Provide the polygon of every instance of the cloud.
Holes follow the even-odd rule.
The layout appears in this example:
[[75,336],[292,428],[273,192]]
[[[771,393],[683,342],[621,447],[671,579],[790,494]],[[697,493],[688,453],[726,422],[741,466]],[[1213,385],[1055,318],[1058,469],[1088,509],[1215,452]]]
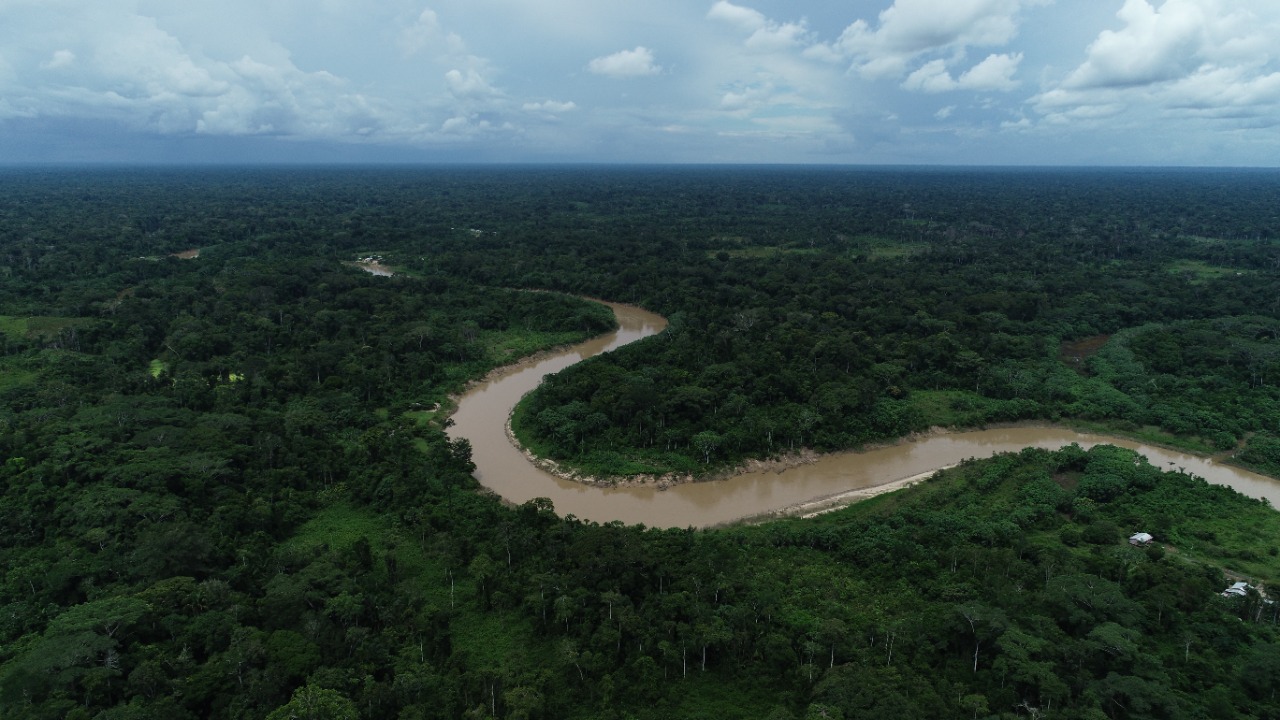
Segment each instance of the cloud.
[[13,76],[0,89],[11,105],[30,117],[104,119],[137,131],[165,134],[258,135],[359,139],[388,128],[389,107],[355,92],[347,81],[326,71],[302,71],[279,48],[265,47],[263,52],[222,60],[189,48],[176,35],[161,27],[157,19],[120,11],[125,5],[107,2],[90,12],[18,17],[17,42],[7,37],[7,45],[17,48],[27,68],[39,67],[40,71]]
[[707,13],[708,19],[726,22],[736,26],[745,31],[751,32],[766,26],[768,22],[766,17],[758,11],[747,7],[736,5],[725,0],[718,0]]
[[1143,85],[1184,76],[1195,69],[1200,49],[1205,43],[1206,8],[1193,0],[1167,0],[1158,11],[1144,0],[1127,0],[1117,15],[1126,25],[1119,31],[1104,30],[1089,47],[1087,60],[1068,77],[1062,86],[1070,88],[1122,87]]
[[[206,108],[198,114],[192,129],[201,134],[232,135],[254,135],[261,134],[312,137],[368,136],[383,127],[382,110],[361,95],[349,92],[344,81],[328,73],[305,73],[292,66],[282,67],[263,63],[247,56],[227,66],[232,75],[225,90],[203,104]],[[180,133],[187,128],[173,128]]]
[[1157,8],[1144,0],[1127,0],[1116,16],[1122,23],[1118,29],[1102,30],[1087,48],[1085,60],[1056,85],[1032,98],[1032,106],[1051,123],[1088,122],[1130,113],[1159,113],[1167,118],[1189,117],[1233,119],[1271,115],[1280,110],[1280,70],[1271,54],[1271,41],[1280,31],[1280,23],[1270,16],[1260,17],[1250,11],[1251,3],[1236,3],[1225,9],[1219,0],[1166,0]]
[[445,73],[445,79],[450,93],[457,99],[477,100],[495,97],[499,94],[485,79],[481,74],[474,69],[469,69],[464,72],[455,68]]
[[828,46],[823,54],[829,57],[850,59],[855,69],[864,77],[881,79],[901,76],[915,59],[930,53],[947,52],[956,53],[970,47],[989,47],[1007,45],[1017,34],[1020,11],[1024,5],[1035,4],[1034,0],[950,0],[944,3],[933,0],[897,0],[894,4],[880,13],[878,27],[873,28],[867,21],[859,19],[847,27],[836,42]]
[[589,71],[595,74],[616,78],[624,78],[639,77],[655,75],[661,72],[662,68],[655,64],[655,59],[651,50],[642,46],[638,46],[633,50],[625,50],[606,56],[595,58],[588,65]]
[[75,53],[69,50],[63,49],[54,52],[51,57],[39,66],[43,69],[55,69],[64,68],[72,65],[76,59]]
[[547,100],[542,102],[531,102],[525,103],[522,107],[523,111],[555,114],[567,112],[577,109],[577,105],[572,101],[563,102],[551,100]]
[[987,91],[1008,91],[1017,87],[1017,82],[1012,79],[1023,57],[1021,53],[1015,54],[993,54],[965,72],[957,79],[953,79],[946,67],[946,62],[942,60],[930,61],[907,77],[902,86],[906,89],[930,93],[934,93],[958,90]]
[[1170,86],[1168,106],[1174,109],[1197,111],[1205,115],[1238,116],[1243,109],[1275,106],[1280,104],[1280,71],[1262,75],[1251,74],[1243,68],[1218,68],[1206,67]]
[[[189,135],[263,136],[313,141],[292,146],[317,148],[330,141],[387,146],[458,147],[481,158],[804,160],[840,147],[838,158],[870,162],[1009,161],[1008,146],[946,145],[927,140],[943,124],[952,132],[1014,130],[1031,158],[1070,162],[1074,155],[1033,155],[1033,144],[1067,136],[1063,128],[1088,132],[1089,141],[1124,149],[1134,161],[1165,162],[1176,138],[1183,147],[1216,147],[1222,163],[1280,156],[1280,135],[1256,129],[1280,120],[1280,19],[1273,0],[1107,0],[1103,3],[1035,0],[882,0],[854,3],[808,0],[787,4],[757,0],[664,0],[626,4],[557,0],[541,4],[518,0],[398,0],[388,3],[222,0],[221,4],[123,0],[0,0],[0,150],[23,147],[21,128],[105,126],[131,138],[167,135],[164,146],[177,146]],[[1033,97],[1018,96],[1033,77],[1038,86]],[[608,78],[633,79],[623,93]]]
[[1012,79],[1023,58],[1022,52],[1012,54],[993,54],[961,75],[957,83],[962,88],[983,91],[1008,91],[1014,89],[1018,83]]
[[726,92],[721,98],[720,108],[724,110],[737,111],[758,108],[768,105],[775,91],[774,87],[768,83],[764,85],[754,86]]
[[402,29],[397,40],[401,52],[404,57],[410,57],[434,48],[437,55],[449,57],[466,54],[465,42],[456,33],[444,31],[435,12],[429,8],[424,10],[412,23]]
[[804,22],[779,23],[769,19],[757,10],[732,4],[726,0],[718,0],[707,14],[707,19],[724,22],[750,34],[744,42],[746,48],[755,52],[778,52],[797,47],[806,42],[809,33]]

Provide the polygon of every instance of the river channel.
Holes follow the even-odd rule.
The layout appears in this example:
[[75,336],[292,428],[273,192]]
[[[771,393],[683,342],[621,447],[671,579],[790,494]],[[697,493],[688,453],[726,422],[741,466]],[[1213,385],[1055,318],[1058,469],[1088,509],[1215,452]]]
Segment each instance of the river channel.
[[613,521],[657,527],[705,527],[797,508],[822,508],[822,498],[847,497],[923,475],[973,457],[979,458],[1029,447],[1053,449],[1075,442],[1085,447],[1106,443],[1139,450],[1157,467],[1186,471],[1280,506],[1280,481],[1188,454],[1116,438],[1081,433],[1058,427],[1015,427],[939,435],[867,451],[839,453],[819,457],[816,461],[779,471],[751,471],[723,480],[675,485],[663,491],[651,486],[607,488],[590,486],[558,478],[533,465],[506,435],[505,423],[516,403],[546,376],[589,357],[660,332],[667,325],[663,317],[629,306],[611,304],[620,326],[616,332],[574,346],[534,362],[523,363],[501,371],[469,389],[460,399],[449,436],[471,441],[478,482],[512,503],[520,504],[541,496],[551,499],[558,513],[603,523]]

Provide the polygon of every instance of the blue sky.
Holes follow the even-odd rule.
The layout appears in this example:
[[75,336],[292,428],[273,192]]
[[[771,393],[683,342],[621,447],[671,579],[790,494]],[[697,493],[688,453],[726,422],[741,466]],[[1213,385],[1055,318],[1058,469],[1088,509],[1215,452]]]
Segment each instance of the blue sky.
[[0,162],[572,162],[1280,166],[1280,4],[1275,0],[709,0],[219,0],[0,0]]

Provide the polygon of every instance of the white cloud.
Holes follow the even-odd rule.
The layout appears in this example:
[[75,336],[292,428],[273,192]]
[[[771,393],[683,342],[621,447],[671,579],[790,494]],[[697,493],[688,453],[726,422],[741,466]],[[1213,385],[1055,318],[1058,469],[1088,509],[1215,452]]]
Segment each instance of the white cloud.
[[522,107],[523,111],[544,113],[557,114],[571,111],[576,109],[577,105],[572,101],[565,102],[550,100],[539,102],[531,102],[525,103]]
[[758,86],[747,87],[736,90],[729,91],[723,94],[720,101],[720,108],[724,110],[737,111],[758,108],[768,105],[775,91],[772,85],[766,84]]
[[455,68],[445,73],[445,79],[450,92],[455,98],[475,100],[495,97],[498,93],[485,79],[481,74],[474,69],[469,69],[464,72]]
[[661,67],[656,64],[652,51],[642,46],[638,46],[633,50],[625,50],[606,56],[596,58],[590,61],[588,68],[592,73],[609,77],[620,78],[638,77],[655,75],[661,72]]
[[735,25],[745,31],[751,32],[764,27],[769,23],[763,14],[756,10],[731,3],[726,0],[718,0],[707,13],[707,19],[722,21]]
[[1252,75],[1242,68],[1221,68],[1205,67],[1195,74],[1181,80],[1170,87],[1168,105],[1172,108],[1202,112],[1206,114],[1238,115],[1243,108],[1272,108],[1280,104],[1280,71],[1264,75]]
[[725,22],[736,27],[741,31],[750,33],[743,45],[750,51],[764,53],[785,51],[805,44],[809,33],[804,22],[779,23],[771,20],[757,10],[732,4],[726,0],[718,0],[707,14],[707,19]]
[[1004,46],[1017,35],[1020,11],[1024,5],[1035,4],[1033,0],[897,0],[880,14],[878,27],[873,28],[867,21],[859,19],[845,29],[838,40],[827,47],[826,56],[851,59],[855,68],[866,78],[887,78],[901,76],[915,59],[928,53],[947,52],[956,53],[970,47]]
[[437,56],[452,57],[466,54],[465,42],[455,33],[446,31],[442,28],[437,13],[428,8],[424,10],[412,23],[402,29],[398,37],[398,44],[403,57],[410,57],[432,49]]
[[1103,30],[1088,49],[1088,59],[1067,78],[1063,85],[1069,88],[1120,87],[1143,85],[1184,76],[1195,68],[1200,50],[1205,41],[1206,8],[1194,0],[1167,0],[1158,11],[1144,0],[1127,0],[1117,15],[1126,25],[1119,31]]
[[776,52],[786,50],[800,46],[805,40],[808,34],[807,28],[801,23],[785,23],[757,29],[745,42],[745,46],[752,51],[761,52]]
[[957,106],[951,105],[939,109],[934,115],[937,119],[944,120],[949,118],[954,112]]
[[1280,111],[1280,70],[1271,54],[1272,41],[1280,31],[1280,24],[1274,16],[1251,13],[1251,3],[1234,3],[1227,8],[1218,0],[1166,0],[1158,8],[1143,0],[1127,0],[1116,16],[1121,22],[1120,28],[1102,30],[1086,50],[1086,59],[1060,82],[1031,99],[1034,108],[1052,123],[1088,122],[1130,114],[1171,119],[1183,118],[1234,119],[1274,115]]
[[446,134],[457,134],[469,132],[474,129],[470,118],[462,116],[456,116],[447,119],[442,124],[440,130]]
[[[204,134],[232,135],[271,134],[307,137],[336,137],[371,134],[382,125],[379,108],[362,96],[348,91],[342,80],[328,73],[304,73],[296,68],[270,65],[246,56],[227,67],[234,75],[226,90],[210,101],[195,122],[194,131]],[[184,131],[179,127],[172,131]]]
[[993,54],[965,72],[957,79],[952,77],[943,60],[932,60],[908,76],[902,85],[906,89],[930,93],[958,90],[989,91],[1008,91],[1016,88],[1017,82],[1012,78],[1022,59],[1022,53],[1016,54]]
[[924,92],[942,92],[956,89],[956,82],[949,74],[944,60],[938,59],[929,62],[919,68],[906,78],[902,85],[904,88]]
[[981,62],[962,74],[957,82],[961,88],[982,91],[1008,91],[1014,89],[1018,83],[1012,79],[1023,58],[1022,52],[1012,54],[991,54]]
[[429,8],[424,10],[413,23],[402,30],[398,39],[402,52],[407,56],[415,54],[428,46],[432,40],[442,34],[437,14]]
[[51,57],[39,66],[43,69],[56,69],[68,67],[72,65],[76,59],[75,53],[66,49],[61,49],[54,52]]

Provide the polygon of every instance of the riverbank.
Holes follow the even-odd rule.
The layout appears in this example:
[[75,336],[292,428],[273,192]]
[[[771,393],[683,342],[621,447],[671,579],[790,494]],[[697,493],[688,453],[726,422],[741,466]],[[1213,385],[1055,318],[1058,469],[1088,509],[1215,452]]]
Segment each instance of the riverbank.
[[882,484],[842,492],[791,505],[777,510],[743,518],[730,524],[751,524],[785,518],[811,518],[838,510],[861,501],[914,486],[955,465],[949,465]]
[[[779,474],[833,457],[854,457],[876,450],[912,444],[930,438],[999,429],[1020,428],[1058,430],[1075,430],[1067,426],[1029,421],[993,424],[978,428],[953,428],[934,426],[924,431],[909,434],[895,439],[867,444],[856,449],[822,452],[809,448],[765,458],[753,458],[703,474],[673,472],[661,474],[601,475],[586,473],[537,454],[523,444],[514,431],[511,414],[506,419],[505,431],[508,441],[536,467],[561,479],[592,487],[607,488],[651,487],[661,490],[688,483],[713,483],[746,474]],[[902,482],[909,479],[886,481],[885,486]]]

